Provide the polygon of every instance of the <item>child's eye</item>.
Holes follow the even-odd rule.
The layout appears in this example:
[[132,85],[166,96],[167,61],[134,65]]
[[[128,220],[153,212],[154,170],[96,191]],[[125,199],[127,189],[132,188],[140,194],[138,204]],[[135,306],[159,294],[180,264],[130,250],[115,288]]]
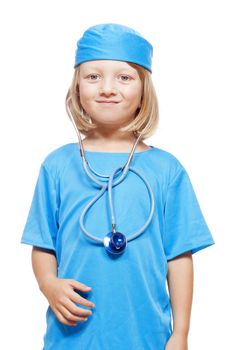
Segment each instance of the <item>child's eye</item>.
[[122,81],[129,81],[130,79],[131,78],[127,75],[122,75],[120,76]]
[[87,77],[91,79],[89,80],[98,80],[96,78],[100,75],[97,74],[91,74]]

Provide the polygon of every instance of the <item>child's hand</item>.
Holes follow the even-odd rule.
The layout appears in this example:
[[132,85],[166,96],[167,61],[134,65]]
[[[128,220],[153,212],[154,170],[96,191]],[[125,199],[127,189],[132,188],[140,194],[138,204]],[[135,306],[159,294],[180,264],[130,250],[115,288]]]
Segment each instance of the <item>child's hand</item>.
[[86,321],[88,316],[92,314],[91,310],[84,309],[79,307],[74,304],[74,302],[89,307],[94,307],[95,305],[93,303],[82,297],[76,292],[73,290],[80,290],[83,292],[87,292],[91,290],[91,287],[86,287],[83,283],[70,279],[63,279],[55,277],[51,277],[42,285],[44,286],[40,289],[47,299],[50,305],[58,320],[62,323],[75,326],[78,321]]
[[187,337],[186,335],[173,333],[169,339],[165,348],[165,350],[188,350],[188,342]]

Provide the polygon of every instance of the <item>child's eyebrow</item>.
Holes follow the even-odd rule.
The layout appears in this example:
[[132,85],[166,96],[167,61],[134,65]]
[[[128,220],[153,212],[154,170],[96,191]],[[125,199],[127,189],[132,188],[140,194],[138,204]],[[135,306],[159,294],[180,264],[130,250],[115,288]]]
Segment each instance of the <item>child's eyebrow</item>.
[[[100,71],[104,71],[104,68],[102,68],[94,65],[92,66],[91,66],[83,68],[83,73],[87,73],[85,72],[92,70]],[[117,72],[115,73],[122,71],[126,71],[133,74],[134,72],[134,70],[130,68],[126,67],[119,67],[121,68],[112,69],[112,72]]]

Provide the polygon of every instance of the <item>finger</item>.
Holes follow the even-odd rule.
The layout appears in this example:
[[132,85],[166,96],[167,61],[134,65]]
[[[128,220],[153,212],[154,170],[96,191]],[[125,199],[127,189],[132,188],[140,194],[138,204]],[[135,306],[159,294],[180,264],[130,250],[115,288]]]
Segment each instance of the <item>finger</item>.
[[77,306],[71,301],[68,299],[67,299],[63,302],[62,306],[63,306],[71,313],[75,315],[82,316],[86,317],[91,315],[93,311],[82,308],[81,308]]
[[73,326],[76,326],[77,324],[77,322],[67,320],[57,309],[56,311],[54,311],[55,314],[59,322],[61,322],[61,323]]
[[86,317],[78,316],[73,314],[65,307],[61,305],[59,307],[59,311],[66,320],[70,322],[85,321],[89,318]]
[[92,288],[78,281],[70,279],[69,281],[71,286],[75,289],[80,290],[84,292],[90,291]]
[[74,302],[85,306],[93,308],[94,306],[95,308],[95,304],[92,302],[84,298],[79,294],[76,292],[75,292],[70,295],[70,299]]

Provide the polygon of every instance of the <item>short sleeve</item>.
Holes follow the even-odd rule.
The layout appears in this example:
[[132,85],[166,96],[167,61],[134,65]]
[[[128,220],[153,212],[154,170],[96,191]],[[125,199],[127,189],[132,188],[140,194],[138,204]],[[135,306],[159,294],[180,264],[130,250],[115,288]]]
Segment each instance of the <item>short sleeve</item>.
[[164,242],[164,249],[167,260],[171,259],[188,251],[192,251],[192,254],[215,243],[206,223],[189,177],[185,169],[182,167],[177,174],[168,187],[165,206],[164,216],[165,226],[163,244]]
[[31,245],[56,251],[56,239],[58,227],[58,208],[56,198],[57,198],[55,181],[54,180],[43,163],[40,168],[38,179],[35,187],[31,205],[21,240],[21,243],[29,244]]

